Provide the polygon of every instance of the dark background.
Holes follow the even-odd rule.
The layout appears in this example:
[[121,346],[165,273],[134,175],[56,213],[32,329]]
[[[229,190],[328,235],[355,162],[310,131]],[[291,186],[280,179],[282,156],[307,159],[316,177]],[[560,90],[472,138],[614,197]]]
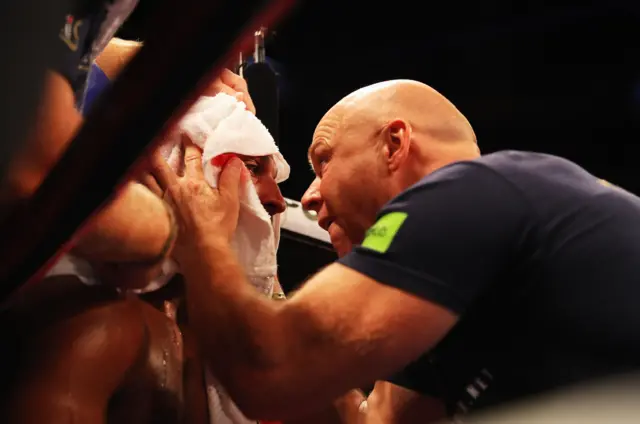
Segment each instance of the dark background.
[[[506,149],[534,150],[560,155],[575,161],[596,175],[640,194],[640,180],[636,168],[640,123],[640,5],[631,1],[542,1],[426,2],[393,1],[385,3],[327,0],[320,2],[306,2],[278,27],[267,43],[267,55],[277,63],[281,90],[280,117],[280,148],[292,167],[292,177],[281,186],[285,197],[299,199],[313,177],[305,158],[315,125],[332,104],[353,90],[381,80],[403,78],[416,79],[431,85],[453,101],[473,124],[483,153]],[[316,261],[285,277],[288,287],[332,257],[285,243],[280,266]],[[120,37],[144,39],[145,22],[156,1],[141,0],[139,8],[120,33]]]

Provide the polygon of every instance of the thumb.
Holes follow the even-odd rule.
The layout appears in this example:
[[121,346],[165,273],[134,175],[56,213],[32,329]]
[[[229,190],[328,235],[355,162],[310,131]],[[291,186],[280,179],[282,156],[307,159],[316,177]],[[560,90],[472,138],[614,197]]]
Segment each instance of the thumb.
[[244,163],[237,157],[234,157],[227,162],[220,175],[219,182],[219,189],[221,193],[234,199],[238,197],[240,183],[245,179],[242,176],[245,171]]

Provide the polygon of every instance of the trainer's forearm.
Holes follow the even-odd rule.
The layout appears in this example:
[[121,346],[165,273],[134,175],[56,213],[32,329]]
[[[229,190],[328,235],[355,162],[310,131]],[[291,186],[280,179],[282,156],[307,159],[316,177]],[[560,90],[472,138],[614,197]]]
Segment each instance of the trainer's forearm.
[[181,270],[187,283],[187,304],[190,324],[199,337],[206,361],[217,371],[224,375],[231,367],[259,368],[271,365],[269,357],[276,356],[279,343],[277,310],[279,304],[264,297],[259,297],[247,280],[234,254],[225,242],[207,241],[199,246],[193,255],[180,261]]
[[137,183],[129,183],[118,196],[93,218],[88,227],[80,236],[74,246],[73,253],[90,261],[99,262],[146,262],[161,258],[161,254],[170,240],[172,233],[172,222],[167,208],[162,200],[142,185]]
[[[235,256],[226,243],[209,240],[198,246],[188,258],[180,258],[181,273],[185,276],[189,323],[197,338],[204,360],[218,380],[222,383],[245,414],[260,414],[250,418],[263,419],[274,418],[263,416],[265,403],[277,404],[275,400],[269,401],[269,395],[274,393],[274,387],[279,385],[279,371],[287,366],[289,345],[297,340],[296,334],[288,334],[282,322],[282,307],[285,302],[275,302],[265,297],[259,296],[247,280]],[[278,396],[288,397],[284,392]]]

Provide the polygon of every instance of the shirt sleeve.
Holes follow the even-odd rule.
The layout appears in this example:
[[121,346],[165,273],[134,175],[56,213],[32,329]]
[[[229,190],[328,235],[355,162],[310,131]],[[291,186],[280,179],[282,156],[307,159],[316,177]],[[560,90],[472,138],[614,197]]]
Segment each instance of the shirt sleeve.
[[82,111],[84,116],[86,116],[92,105],[109,86],[111,82],[107,76],[97,64],[93,62],[88,77],[86,91],[84,101],[82,105]]
[[470,161],[451,165],[435,172],[388,203],[379,214],[377,222],[369,229],[362,244],[344,257],[339,262],[379,282],[430,300],[460,315],[481,292],[504,274],[518,250],[521,237],[527,230],[528,206],[519,190],[493,169],[481,163]]

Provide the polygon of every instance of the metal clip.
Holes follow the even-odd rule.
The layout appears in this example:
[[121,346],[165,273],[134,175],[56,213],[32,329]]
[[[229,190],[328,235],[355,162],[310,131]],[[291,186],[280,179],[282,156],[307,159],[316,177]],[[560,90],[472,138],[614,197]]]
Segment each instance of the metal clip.
[[235,73],[239,75],[240,77],[244,78],[244,69],[246,65],[246,64],[243,53],[239,51],[238,56],[238,60],[235,69]]
[[254,33],[254,59],[255,63],[264,63],[266,60],[265,42],[265,38],[267,31],[267,27],[259,27],[261,28]]

